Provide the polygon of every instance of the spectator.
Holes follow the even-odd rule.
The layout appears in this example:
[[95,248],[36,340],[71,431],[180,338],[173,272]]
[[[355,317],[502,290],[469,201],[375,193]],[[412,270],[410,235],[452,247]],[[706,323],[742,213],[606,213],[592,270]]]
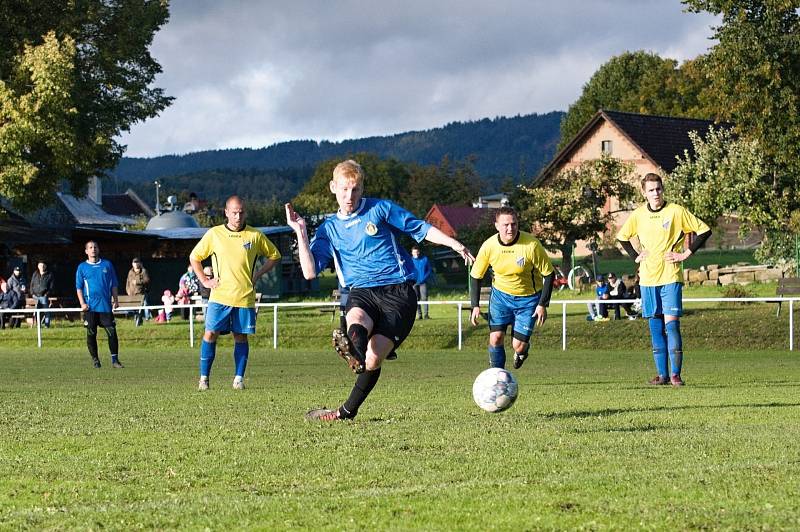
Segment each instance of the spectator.
[[[211,288],[205,286],[201,284],[200,286],[199,293],[203,307],[207,306],[210,296]],[[207,266],[203,268],[203,272],[209,280],[214,278],[212,266]]]
[[[7,281],[2,281],[0,284],[0,309],[15,309],[19,307],[19,296],[16,291],[9,289]],[[8,315],[10,314],[0,313],[0,329],[5,329],[5,321]],[[9,328],[19,327],[19,318],[11,318],[9,321]]]
[[[608,315],[607,304],[596,302],[589,303],[591,316],[594,321],[609,321]],[[595,280],[595,292],[597,300],[609,300],[609,287],[602,275],[598,275]]]
[[22,273],[20,266],[15,266],[11,275],[7,282],[9,289],[14,290],[22,300],[24,305],[27,289],[27,282]]
[[[201,286],[197,276],[193,270],[191,265],[189,265],[186,272],[179,280],[179,287],[177,292],[175,295],[175,303],[185,305],[191,304],[191,297],[199,294]],[[189,311],[188,307],[182,309],[182,315],[184,319],[189,319]]]
[[165,290],[161,299],[164,306],[163,313],[163,319],[159,321],[170,321],[173,308],[173,306],[175,303],[175,298],[172,293],[169,289]]
[[[612,300],[627,299],[627,288],[621,278],[617,278],[615,273],[612,272],[608,274],[609,298]],[[610,305],[614,310],[614,320],[618,320],[621,319],[620,307],[625,309],[627,317],[632,320],[635,319],[634,313],[630,303],[613,303]]]
[[[148,272],[143,266],[141,261],[138,257],[133,259],[132,264],[132,268],[129,270],[126,282],[126,293],[130,296],[139,296],[141,299],[140,305],[145,306],[149,305],[148,296],[150,285],[150,278]],[[148,320],[152,317],[149,309],[145,309],[137,311],[134,317],[136,327],[140,326],[144,319]]]
[[[46,263],[40,260],[37,264],[37,270],[33,273],[31,281],[31,294],[36,300],[36,308],[50,308],[49,298],[52,294],[54,289],[54,277],[52,273],[48,271]],[[50,326],[50,313],[42,313],[41,323],[48,329]]]
[[[415,245],[412,248],[412,258],[416,274],[414,286],[418,301],[427,301],[428,297],[428,290],[427,283],[432,273],[432,269],[428,258],[421,254],[419,246]],[[430,319],[429,312],[429,304],[422,305],[418,303],[417,307],[418,319]]]

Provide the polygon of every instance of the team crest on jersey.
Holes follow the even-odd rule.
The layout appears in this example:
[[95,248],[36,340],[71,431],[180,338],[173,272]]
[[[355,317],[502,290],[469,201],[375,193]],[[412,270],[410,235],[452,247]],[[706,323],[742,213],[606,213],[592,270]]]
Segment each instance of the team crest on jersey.
[[516,264],[520,267],[524,267],[525,263],[525,258],[523,257],[516,259]]
[[668,230],[670,225],[670,220],[666,220],[666,221],[662,223],[662,227],[666,230]]
[[365,233],[370,236],[374,236],[376,235],[378,231],[377,227],[374,223],[370,222],[368,222],[365,227]]
[[243,248],[247,250],[250,250],[252,246],[252,243],[250,242],[246,242],[243,244]]

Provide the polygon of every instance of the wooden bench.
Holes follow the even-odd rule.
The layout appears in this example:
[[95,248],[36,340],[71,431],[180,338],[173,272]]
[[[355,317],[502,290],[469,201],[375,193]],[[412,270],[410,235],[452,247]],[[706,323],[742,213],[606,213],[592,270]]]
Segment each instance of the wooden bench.
[[[35,314],[31,313],[21,313],[17,314],[6,314],[4,319],[18,319],[22,322],[26,323],[32,328],[35,324]],[[37,299],[32,297],[27,297],[25,300],[25,305],[24,309],[29,310],[35,310],[37,307]],[[62,308],[62,306],[59,298],[55,297],[48,297],[48,308],[52,309],[55,308]],[[50,313],[52,318],[53,313]]]
[[[776,295],[783,297],[792,296],[800,296],[800,278],[786,278],[786,277],[779,279],[776,291]],[[777,300],[778,306],[776,316],[780,316],[782,301]]]

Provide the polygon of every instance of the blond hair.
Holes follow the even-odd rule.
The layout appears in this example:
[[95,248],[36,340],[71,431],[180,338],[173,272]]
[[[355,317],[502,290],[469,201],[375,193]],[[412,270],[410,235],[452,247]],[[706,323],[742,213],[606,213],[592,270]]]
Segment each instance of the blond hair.
[[354,183],[357,185],[363,185],[365,175],[361,166],[355,160],[347,160],[338,164],[333,171],[333,181],[339,180],[339,179]]

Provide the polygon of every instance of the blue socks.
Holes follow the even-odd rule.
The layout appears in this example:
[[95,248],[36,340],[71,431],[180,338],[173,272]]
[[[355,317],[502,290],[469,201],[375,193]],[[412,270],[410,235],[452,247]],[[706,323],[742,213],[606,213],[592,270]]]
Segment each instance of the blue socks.
[[201,345],[200,356],[200,376],[210,376],[211,367],[212,367],[215,356],[216,347],[216,343],[210,343],[204,340],[203,340]]
[[682,363],[682,339],[680,329],[680,322],[676,320],[666,322],[665,326],[669,353],[670,362],[672,370],[672,374],[680,376]]
[[667,364],[667,337],[665,331],[665,325],[663,317],[653,317],[649,319],[649,324],[654,361],[658,375],[664,377],[668,378],[669,374]]
[[249,354],[249,343],[234,343],[234,358],[236,369],[236,376],[243,377],[245,372]]
[[506,356],[505,349],[504,345],[498,346],[492,346],[488,346],[490,367],[503,368],[505,367]]

